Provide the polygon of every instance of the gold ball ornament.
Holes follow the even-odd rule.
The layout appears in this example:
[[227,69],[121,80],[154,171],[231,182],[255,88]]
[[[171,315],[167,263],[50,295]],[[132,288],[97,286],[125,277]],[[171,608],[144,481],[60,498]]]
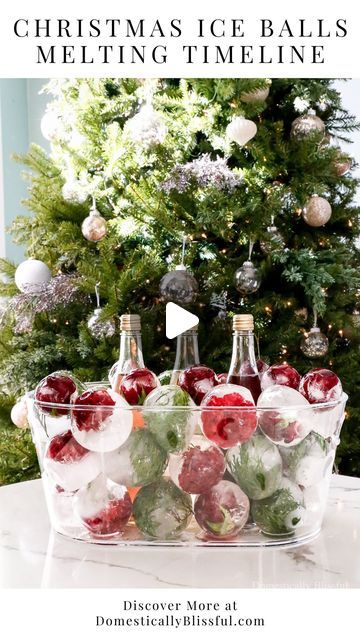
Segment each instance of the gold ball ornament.
[[232,142],[236,142],[240,146],[244,146],[248,142],[256,135],[257,129],[256,124],[252,121],[245,118],[241,116],[237,116],[229,123],[226,129],[226,135],[228,139]]
[[12,408],[10,416],[12,421],[15,426],[21,429],[25,429],[28,428],[28,418],[26,400],[25,396],[22,396],[16,403]]
[[331,219],[332,209],[330,203],[326,199],[314,194],[308,201],[302,211],[302,215],[305,222],[310,226],[315,227],[319,227],[324,225]]
[[329,346],[329,342],[327,337],[322,333],[318,327],[313,327],[308,334],[304,335],[302,339],[300,344],[300,348],[302,352],[306,357],[313,358],[320,358],[325,356],[328,351]]
[[291,128],[291,137],[295,140],[300,141],[305,139],[309,136],[315,133],[325,133],[325,125],[323,121],[318,117],[313,109],[309,109],[309,111],[305,114],[300,116],[293,121]]
[[260,103],[265,101],[269,95],[271,81],[269,81],[268,86],[241,93],[240,98],[241,101],[249,104],[256,103]]
[[90,210],[90,214],[84,220],[81,228],[83,236],[89,241],[93,242],[97,242],[103,239],[107,233],[107,225],[106,221],[95,207]]

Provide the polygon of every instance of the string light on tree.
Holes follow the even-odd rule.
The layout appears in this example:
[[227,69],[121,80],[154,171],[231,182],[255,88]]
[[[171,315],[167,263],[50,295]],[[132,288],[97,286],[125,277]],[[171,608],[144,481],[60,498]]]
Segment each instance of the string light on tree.
[[256,135],[257,131],[257,126],[253,121],[246,119],[242,116],[237,116],[229,123],[226,129],[226,137],[232,142],[236,142],[240,146],[244,146],[248,142]]
[[302,215],[305,222],[310,226],[315,227],[319,227],[324,225],[330,220],[332,213],[332,209],[330,203],[324,198],[315,194],[310,197],[302,211]]
[[182,246],[182,257],[181,264],[175,267],[175,270],[173,270],[164,275],[160,282],[160,294],[165,302],[174,302],[180,305],[184,305],[189,304],[195,300],[198,292],[198,283],[192,274],[188,272],[184,264],[186,243],[186,237],[184,234]]
[[93,242],[97,242],[101,240],[106,236],[107,232],[107,224],[105,219],[101,215],[97,209],[96,206],[95,198],[93,198],[93,203],[89,215],[84,220],[81,227],[82,233],[87,240]]
[[305,333],[302,339],[300,344],[300,348],[302,352],[306,357],[315,359],[323,357],[327,354],[329,346],[329,341],[325,334],[322,333],[317,325],[317,314],[316,310],[313,311],[314,319],[314,324],[309,333]]
[[256,292],[259,288],[261,284],[261,280],[260,273],[251,260],[251,256],[254,243],[251,239],[249,242],[249,258],[243,264],[235,273],[235,286],[238,291],[243,295],[248,295]]
[[104,338],[108,338],[112,337],[115,333],[116,329],[115,323],[113,319],[102,319],[103,310],[100,305],[100,296],[99,292],[100,288],[100,282],[98,282],[95,287],[95,291],[96,299],[97,306],[93,313],[90,317],[87,323],[87,326],[91,335],[97,340]]
[[325,133],[325,125],[323,121],[316,114],[315,110],[309,109],[307,113],[296,118],[293,122],[291,126],[291,138],[297,141],[303,140],[307,138],[311,135],[315,133]]

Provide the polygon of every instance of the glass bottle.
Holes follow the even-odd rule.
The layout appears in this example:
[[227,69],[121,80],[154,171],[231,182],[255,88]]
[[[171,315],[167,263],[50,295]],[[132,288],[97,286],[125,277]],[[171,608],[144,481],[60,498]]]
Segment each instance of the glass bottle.
[[249,314],[238,314],[233,317],[233,349],[230,367],[227,379],[227,383],[237,384],[248,388],[252,394],[255,404],[261,392],[260,379],[257,367],[254,344],[254,323],[253,316]]
[[171,374],[170,384],[177,384],[180,372],[191,366],[198,365],[200,364],[198,343],[198,333],[196,327],[177,336],[177,345],[174,366],[173,370]]
[[123,314],[120,319],[120,329],[121,327],[119,360],[113,365],[109,373],[109,379],[112,389],[119,393],[122,378],[132,370],[145,367],[142,348],[141,325],[141,319],[139,315],[133,314]]

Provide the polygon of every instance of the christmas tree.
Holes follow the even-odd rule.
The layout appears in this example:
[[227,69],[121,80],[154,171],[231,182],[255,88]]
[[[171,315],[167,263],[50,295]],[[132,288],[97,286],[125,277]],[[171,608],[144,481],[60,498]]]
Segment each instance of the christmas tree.
[[[356,393],[360,383],[358,360],[360,336],[357,301],[360,286],[359,255],[355,240],[359,233],[359,209],[352,204],[358,181],[350,175],[354,162],[339,151],[338,140],[348,140],[358,123],[342,106],[341,97],[330,80],[262,79],[141,80],[135,79],[80,79],[51,82],[46,89],[52,97],[42,127],[52,146],[50,156],[34,145],[20,161],[28,167],[29,196],[25,204],[33,214],[16,218],[12,232],[17,242],[26,245],[28,256],[42,261],[43,285],[19,291],[14,280],[16,265],[2,260],[3,281],[0,293],[9,299],[1,321],[0,364],[1,389],[0,400],[0,482],[10,482],[37,476],[37,465],[29,434],[10,425],[9,414],[16,399],[52,370],[69,369],[84,381],[106,379],[108,370],[118,357],[120,313],[141,314],[145,363],[157,373],[173,367],[175,344],[165,338],[165,303],[159,287],[162,277],[183,262],[198,283],[198,295],[190,289],[187,299],[173,291],[173,301],[183,304],[200,317],[199,338],[202,362],[222,373],[228,370],[231,351],[231,315],[235,312],[253,313],[263,359],[270,363],[289,362],[301,372],[320,366],[334,370],[341,379],[349,401],[338,458],[340,472],[360,475],[360,405]],[[320,343],[312,341],[314,324],[326,335]],[[25,280],[35,263],[24,265]]]

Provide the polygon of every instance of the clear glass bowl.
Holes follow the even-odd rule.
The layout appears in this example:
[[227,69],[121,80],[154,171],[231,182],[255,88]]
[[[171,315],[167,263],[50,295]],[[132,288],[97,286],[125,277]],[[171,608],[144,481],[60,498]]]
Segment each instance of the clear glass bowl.
[[262,408],[250,407],[153,406],[145,407],[57,405],[35,401],[33,392],[27,396],[29,422],[39,461],[51,524],[57,532],[74,539],[100,544],[136,545],[237,546],[260,546],[298,543],[310,539],[320,531],[347,398],[345,394],[337,401],[315,405]]

